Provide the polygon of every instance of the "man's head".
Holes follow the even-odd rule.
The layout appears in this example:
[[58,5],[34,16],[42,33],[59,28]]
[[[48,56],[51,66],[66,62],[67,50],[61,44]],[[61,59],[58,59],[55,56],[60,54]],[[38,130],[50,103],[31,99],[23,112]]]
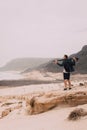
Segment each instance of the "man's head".
[[64,59],[68,59],[68,55],[64,55]]

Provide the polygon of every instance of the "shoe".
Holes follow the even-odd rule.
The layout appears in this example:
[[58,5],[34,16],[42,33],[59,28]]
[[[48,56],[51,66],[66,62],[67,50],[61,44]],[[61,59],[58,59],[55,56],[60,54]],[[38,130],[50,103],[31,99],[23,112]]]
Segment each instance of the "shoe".
[[69,91],[70,90],[73,88],[69,87]]
[[68,89],[66,88],[64,88],[64,91]]

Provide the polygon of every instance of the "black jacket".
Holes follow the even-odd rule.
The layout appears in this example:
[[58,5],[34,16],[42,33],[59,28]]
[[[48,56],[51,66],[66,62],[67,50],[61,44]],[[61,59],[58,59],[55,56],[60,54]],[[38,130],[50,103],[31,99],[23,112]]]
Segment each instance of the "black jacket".
[[72,58],[68,59],[65,59],[61,60],[60,59],[61,63],[56,63],[60,66],[63,66],[66,72],[73,72],[74,71],[74,67],[72,66],[75,66],[75,60]]

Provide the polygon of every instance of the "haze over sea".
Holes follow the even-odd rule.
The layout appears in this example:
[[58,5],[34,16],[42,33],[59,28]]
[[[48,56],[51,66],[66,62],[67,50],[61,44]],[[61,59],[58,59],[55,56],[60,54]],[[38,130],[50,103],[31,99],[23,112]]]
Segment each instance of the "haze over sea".
[[3,71],[5,72],[0,72],[0,80],[12,80],[23,79],[24,78],[23,75],[20,74],[20,72],[14,71]]

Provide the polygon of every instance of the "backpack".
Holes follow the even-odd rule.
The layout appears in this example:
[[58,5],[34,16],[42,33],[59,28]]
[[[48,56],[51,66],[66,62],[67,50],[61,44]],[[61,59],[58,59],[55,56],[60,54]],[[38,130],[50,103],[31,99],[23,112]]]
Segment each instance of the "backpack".
[[72,58],[68,59],[63,61],[64,68],[66,71],[67,72],[74,72],[76,70],[74,68],[75,64],[75,60]]
[[70,72],[74,72],[75,70],[74,65],[75,67],[75,60],[72,58],[69,59],[69,65],[70,63],[69,67],[70,65]]

